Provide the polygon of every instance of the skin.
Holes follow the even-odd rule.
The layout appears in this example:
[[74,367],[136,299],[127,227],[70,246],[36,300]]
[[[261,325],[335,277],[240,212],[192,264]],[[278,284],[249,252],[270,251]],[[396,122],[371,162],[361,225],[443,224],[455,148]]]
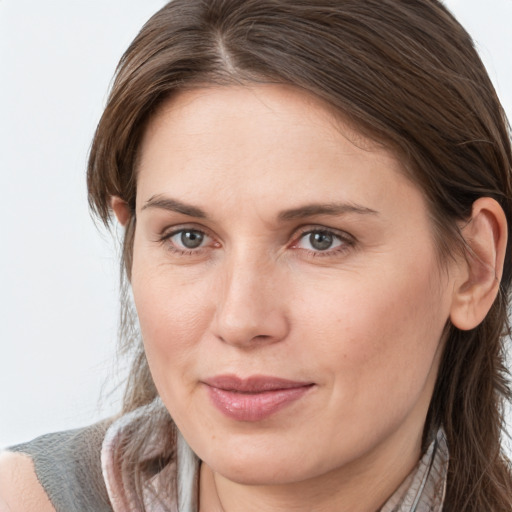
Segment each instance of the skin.
[[[235,511],[376,511],[394,491],[418,461],[421,436],[442,349],[442,329],[448,319],[459,329],[472,329],[484,319],[498,292],[508,236],[504,212],[495,200],[483,197],[474,202],[471,217],[459,227],[470,249],[464,256],[457,252],[440,266],[422,194],[403,174],[400,162],[383,148],[363,138],[338,119],[331,118],[329,107],[303,93],[282,85],[201,89],[178,94],[150,122],[143,142],[138,177],[137,216],[132,285],[149,362],[159,392],[186,439],[202,460],[200,484],[200,512]],[[262,374],[309,382],[314,385],[301,399],[261,421],[241,422],[228,418],[212,405],[203,380],[226,372],[244,376]],[[0,511],[23,512],[54,510],[26,454],[0,453]],[[185,229],[206,233],[196,249],[184,251],[179,234],[170,234]],[[335,214],[296,210],[310,204],[340,204],[352,205]],[[111,206],[124,226],[132,213],[122,199],[114,197]],[[311,232],[333,231],[326,250],[312,245]],[[161,202],[166,196],[181,200],[181,212],[168,210],[177,203]],[[206,217],[200,216],[182,203],[203,209]]]
[[[289,87],[274,85],[247,87],[206,88],[182,92],[164,105],[148,127],[142,144],[139,165],[132,285],[148,360],[159,393],[188,442],[201,459],[201,510],[249,510],[302,510],[371,511],[380,507],[418,462],[423,427],[438,368],[443,330],[451,311],[459,268],[453,262],[441,270],[424,199],[420,191],[405,177],[400,162],[386,149],[361,137],[345,123],[333,117],[320,101]],[[244,422],[228,418],[212,405],[204,379],[224,374],[273,376],[315,384],[302,398],[260,422]],[[284,214],[312,204],[352,206],[341,213],[302,212],[302,216]],[[191,250],[183,246],[180,229],[205,234],[200,246]],[[327,251],[312,245],[310,233],[331,232],[333,244]],[[169,198],[203,211],[204,216],[166,202]]]
[[54,508],[50,502],[44,490],[39,483],[35,472],[33,463],[29,456],[19,453],[13,453],[5,452],[0,454],[0,512],[55,512]]

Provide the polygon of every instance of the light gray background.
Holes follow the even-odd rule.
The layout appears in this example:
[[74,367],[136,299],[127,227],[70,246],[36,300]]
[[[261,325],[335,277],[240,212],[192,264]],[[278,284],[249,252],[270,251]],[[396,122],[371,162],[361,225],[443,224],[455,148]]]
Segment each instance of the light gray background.
[[[117,304],[118,252],[113,241],[105,231],[98,233],[88,213],[84,178],[87,153],[93,132],[102,110],[111,78],[119,57],[147,18],[166,2],[161,0],[54,0],[47,2],[32,0],[0,0],[0,396],[0,446],[27,440],[42,433],[85,425],[116,411],[120,396],[117,392],[99,402],[100,391],[111,391],[117,381],[114,362],[118,309]],[[510,117],[512,113],[512,30],[512,0],[447,0],[447,4],[473,36]]]

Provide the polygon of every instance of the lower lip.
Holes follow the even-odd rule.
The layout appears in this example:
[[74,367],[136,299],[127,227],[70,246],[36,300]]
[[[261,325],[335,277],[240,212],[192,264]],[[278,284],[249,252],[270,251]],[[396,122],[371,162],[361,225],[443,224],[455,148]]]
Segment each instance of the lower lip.
[[213,403],[217,408],[221,412],[228,417],[237,421],[252,422],[256,422],[265,419],[304,396],[311,389],[310,385],[293,388],[279,389],[254,393],[244,393],[208,386],[209,395]]

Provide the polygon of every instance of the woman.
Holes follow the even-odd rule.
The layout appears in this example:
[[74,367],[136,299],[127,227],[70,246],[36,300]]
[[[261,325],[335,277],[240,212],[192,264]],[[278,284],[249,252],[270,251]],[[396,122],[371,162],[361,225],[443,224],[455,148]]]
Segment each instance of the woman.
[[504,401],[510,398],[503,357],[511,270],[509,234],[512,212],[510,175],[512,156],[506,118],[467,33],[437,1],[259,0],[173,0],[149,21],[124,56],[91,149],[88,178],[91,207],[108,224],[112,211],[125,229],[123,261],[140,325],[140,341],[125,292],[125,341],[135,352],[121,417],[83,430],[51,435],[13,449],[2,458],[2,497],[13,510],[252,510],[420,511],[424,510],[505,511],[512,507],[511,469],[500,448]]

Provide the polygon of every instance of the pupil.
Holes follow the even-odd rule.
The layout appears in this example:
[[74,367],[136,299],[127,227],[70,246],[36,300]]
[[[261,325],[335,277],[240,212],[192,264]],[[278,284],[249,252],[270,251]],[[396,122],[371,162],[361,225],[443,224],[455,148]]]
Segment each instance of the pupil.
[[333,238],[331,234],[319,232],[315,232],[310,235],[310,240],[311,246],[317,250],[321,251],[326,250],[330,248],[333,242]]
[[183,246],[189,249],[193,249],[199,247],[203,241],[204,235],[201,233],[193,231],[184,231],[181,235],[181,242]]

